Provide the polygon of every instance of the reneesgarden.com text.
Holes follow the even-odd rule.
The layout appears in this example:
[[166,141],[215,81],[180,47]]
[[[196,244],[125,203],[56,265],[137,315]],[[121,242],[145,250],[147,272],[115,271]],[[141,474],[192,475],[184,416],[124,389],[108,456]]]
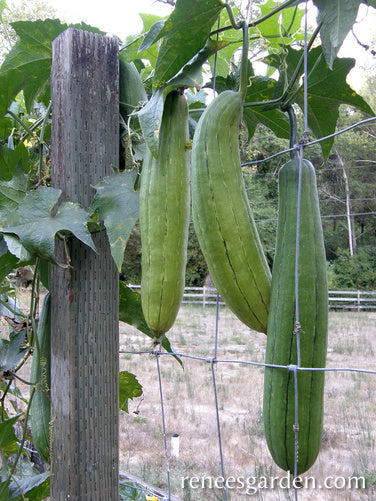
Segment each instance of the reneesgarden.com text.
[[273,476],[229,476],[225,478],[221,476],[217,477],[207,476],[187,476],[181,478],[181,487],[184,489],[200,489],[204,490],[223,489],[242,492],[247,495],[253,495],[262,490],[302,488],[307,489],[344,490],[364,489],[366,486],[365,478],[361,476],[328,476],[318,483],[315,477],[311,476],[293,478],[293,477],[287,474],[281,477]]

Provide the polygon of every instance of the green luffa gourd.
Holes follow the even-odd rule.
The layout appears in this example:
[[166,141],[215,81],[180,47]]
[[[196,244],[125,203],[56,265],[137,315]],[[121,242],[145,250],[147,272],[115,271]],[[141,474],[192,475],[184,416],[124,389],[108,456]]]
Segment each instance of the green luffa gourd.
[[[299,314],[300,368],[325,368],[327,346],[328,295],[326,261],[315,174],[312,164],[306,160],[301,161],[301,185],[298,260],[298,293],[297,297]],[[279,175],[279,207],[276,251],[272,274],[271,297],[267,333],[266,364],[289,366],[293,369],[298,363],[296,312],[295,300],[296,296],[295,275],[296,238],[300,163],[299,157],[291,160],[281,168]],[[295,395],[294,370],[279,368],[265,367],[263,414],[265,432],[268,447],[274,460],[282,469],[294,473],[295,457]],[[298,413],[298,451],[297,474],[305,473],[313,464],[319,453],[323,424],[324,371],[297,371],[296,373],[297,379]]]
[[145,320],[157,339],[170,329],[176,318],[184,292],[190,207],[189,175],[190,176],[188,141],[188,106],[185,96],[178,91],[173,91],[166,96],[160,130],[158,160],[147,150],[143,164],[141,180],[139,213],[142,251],[141,301]]

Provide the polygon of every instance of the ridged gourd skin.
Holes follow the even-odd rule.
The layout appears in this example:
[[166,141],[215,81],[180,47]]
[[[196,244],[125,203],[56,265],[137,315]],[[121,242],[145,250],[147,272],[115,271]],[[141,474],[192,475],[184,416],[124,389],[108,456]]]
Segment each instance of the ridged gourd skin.
[[31,403],[30,414],[30,425],[32,436],[34,446],[44,461],[48,463],[50,459],[50,418],[51,414],[50,407],[50,344],[51,322],[50,293],[48,292],[43,299],[41,313],[36,334],[38,341],[39,351],[34,348],[31,370],[31,382],[37,384]]
[[[302,160],[301,177],[301,200],[298,255],[298,298],[300,331],[300,367],[313,368],[324,368],[326,359],[328,315],[328,293],[325,251],[314,168],[308,160]],[[279,174],[279,210],[275,259],[273,265],[271,295],[267,336],[266,363],[286,366],[297,365],[297,337],[294,333],[295,325],[295,257],[299,168],[299,159],[293,159],[282,167]],[[294,371],[281,368],[273,368],[265,367],[263,415],[267,444],[274,461],[284,470],[294,473],[295,444],[295,434],[293,427],[295,420],[295,396]],[[298,461],[297,475],[302,474],[313,465],[319,453],[323,423],[324,371],[297,371],[298,389]]]
[[127,62],[120,59],[119,62],[119,94],[120,112],[123,117],[131,114],[135,109],[138,106],[143,102],[147,102],[147,95],[139,73],[134,63],[132,62]]
[[141,302],[145,320],[157,339],[170,329],[176,318],[184,292],[190,208],[190,191],[189,187],[190,171],[190,154],[187,148],[188,138],[188,106],[185,96],[176,90],[166,96],[161,124],[158,161],[147,149],[142,169],[139,212],[142,254]]
[[239,93],[227,90],[223,92],[212,101],[200,118],[193,139],[191,168],[192,212],[194,227],[212,279],[221,296],[227,305],[242,322],[252,329],[266,333],[270,291],[271,275],[249,204],[242,175],[239,151],[239,127],[242,111],[242,99]]

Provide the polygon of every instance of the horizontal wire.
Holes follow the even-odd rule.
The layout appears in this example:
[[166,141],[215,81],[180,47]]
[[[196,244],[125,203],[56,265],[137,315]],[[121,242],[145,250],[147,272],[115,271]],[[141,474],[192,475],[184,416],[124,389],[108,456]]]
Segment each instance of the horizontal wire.
[[[305,148],[319,143],[337,136],[362,125],[366,123],[372,122],[376,120],[376,116],[372,117],[360,121],[332,134],[323,137],[306,143],[302,146]],[[256,165],[270,160],[274,158],[283,154],[289,153],[296,150],[300,145],[295,146],[281,151],[266,158],[254,161],[247,162],[240,164],[243,166],[252,165]]]
[[[342,202],[346,203],[346,199],[342,198],[337,198],[339,199],[321,199],[320,198],[319,203],[329,203]],[[278,200],[271,200],[269,201],[260,201],[250,202],[252,206],[255,205],[259,205],[264,204],[262,205],[269,204],[278,204]],[[376,197],[372,198],[358,198],[350,199],[348,200],[352,202],[359,201],[376,201]],[[249,189],[245,191],[248,191],[252,188]]]
[[[158,351],[158,355],[165,355],[196,360],[211,364],[215,363],[221,364],[226,363],[255,366],[255,367],[283,369],[289,370],[304,371],[329,372],[353,372],[375,374],[376,376],[376,370],[368,369],[364,369],[353,367],[329,367],[313,368],[291,365],[266,364],[266,363],[235,359],[223,359],[211,357],[206,357],[190,355],[185,353]],[[154,353],[151,351],[131,351],[123,350],[118,352],[135,355],[152,354]]]
[[[342,214],[322,215],[321,214],[321,219],[335,219],[339,217],[344,217],[363,216],[367,215],[368,216],[372,216],[376,215],[376,212],[366,212],[364,213],[358,213]],[[255,219],[255,222],[276,222],[279,220],[276,218],[268,218],[264,219]]]

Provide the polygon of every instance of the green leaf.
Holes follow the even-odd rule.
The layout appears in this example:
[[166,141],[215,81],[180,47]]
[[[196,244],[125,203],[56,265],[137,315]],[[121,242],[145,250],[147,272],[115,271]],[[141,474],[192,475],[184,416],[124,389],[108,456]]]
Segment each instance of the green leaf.
[[165,94],[166,94],[175,88],[181,87],[190,88],[196,88],[200,87],[203,81],[202,71],[201,70],[204,63],[214,54],[227,46],[230,42],[226,40],[218,40],[208,39],[204,47],[171,79],[163,87]]
[[120,488],[119,492],[121,501],[146,501],[146,498],[141,487],[137,484],[133,482],[127,480],[126,485],[121,485]]
[[128,400],[142,396],[142,386],[138,381],[135,375],[126,371],[119,372],[119,408],[124,411],[128,413]]
[[159,88],[175,75],[195,54],[203,48],[209,36],[212,27],[224,5],[220,0],[177,0],[174,10],[166,21],[158,37],[163,39],[158,56],[153,83],[155,89]]
[[[307,97],[308,105],[308,120],[309,126],[317,138],[320,138],[331,134],[335,132],[337,123],[339,116],[339,109],[340,105],[345,104],[355,107],[369,115],[373,115],[373,111],[360,95],[359,95],[346,83],[346,77],[354,66],[355,60],[348,58],[335,59],[332,70],[329,69],[325,62],[324,58],[320,58],[321,51],[319,47],[311,52],[311,61],[315,65],[313,71],[309,73],[308,82],[308,93]],[[324,158],[327,158],[331,150],[334,141],[334,137],[325,141],[321,142],[321,146]],[[302,109],[304,108],[303,97],[303,91],[297,95],[296,101]]]
[[332,69],[334,61],[342,45],[344,40],[351,29],[356,19],[361,0],[314,0],[314,4],[318,7],[319,11],[317,21],[318,23],[322,22],[322,26],[320,30],[320,34],[323,50],[327,64]]
[[[4,116],[0,118],[0,137],[2,138],[6,138],[11,135],[13,127],[13,122],[10,116]],[[3,170],[0,166],[0,175],[2,175],[1,171]],[[11,136],[10,140],[14,139]]]
[[[27,149],[23,143],[19,143],[14,149],[8,147],[4,145],[0,145],[0,180],[5,181],[9,181],[17,167],[21,167],[25,172],[28,170],[29,164],[28,166],[29,158]],[[3,121],[6,117],[3,117]]]
[[26,331],[23,330],[19,332],[14,332],[10,334],[10,340],[0,339],[0,371],[10,370],[16,367],[25,354],[28,348],[21,348],[21,344],[25,341],[25,335]]
[[290,128],[288,119],[285,113],[278,109],[278,104],[270,106],[267,105],[267,102],[273,99],[276,92],[277,82],[270,78],[257,76],[250,79],[251,84],[247,89],[245,103],[265,102],[265,106],[246,106],[243,110],[243,117],[248,130],[249,137],[252,137],[258,123],[261,123],[272,130],[278,137],[285,138],[289,138],[290,132]]
[[135,184],[138,174],[136,170],[117,173],[104,178],[95,188],[97,192],[92,202],[89,210],[93,214],[98,215],[99,219],[103,221],[106,228],[111,249],[111,253],[118,269],[120,272],[123,261],[125,248],[132,229],[138,218],[139,202],[139,192],[134,189]]
[[34,264],[35,258],[36,257],[29,253],[21,243],[17,236],[10,234],[4,234],[2,236],[5,242],[10,254],[18,260],[17,267],[27,264]]
[[[270,17],[258,25],[256,29],[262,38],[267,39],[270,48],[279,50],[281,45],[288,45],[295,41],[304,39],[304,34],[301,28],[301,21],[304,15],[304,9],[299,9],[295,6],[284,8],[279,14]],[[261,12],[261,16],[267,15],[281,3],[274,0],[269,0],[265,3],[259,5]]]
[[28,111],[30,111],[33,100],[49,80],[50,74],[52,53],[51,44],[51,40],[65,30],[67,26],[62,24],[57,20],[52,20],[40,21],[33,22],[27,21],[19,21],[12,24],[12,25],[20,39],[14,46],[6,58],[0,69],[0,116],[4,115],[7,109],[18,93],[24,88],[27,97],[26,104]]
[[[338,58],[334,61],[332,71],[326,63],[321,47],[317,47],[311,50],[308,55],[308,84],[307,88],[308,114],[308,124],[315,136],[320,139],[335,132],[338,118],[340,105],[345,104],[355,107],[367,114],[373,115],[373,111],[363,98],[354,91],[346,82],[346,77],[354,65],[355,61],[349,58]],[[286,59],[282,60],[280,56],[275,55],[265,58],[267,62],[277,68],[286,65],[286,77],[290,80],[303,54],[302,50],[294,50],[288,47]],[[301,69],[288,97],[286,101],[298,103],[302,110],[304,109],[303,88],[299,83],[303,70]],[[330,138],[320,143],[324,158],[328,157],[335,138]],[[275,90],[276,96],[282,93],[285,83],[284,76],[282,73]]]
[[28,185],[28,179],[23,170],[21,165],[16,167],[12,178],[8,181],[0,180],[0,221],[3,221],[9,213],[11,215],[25,197]]
[[48,497],[50,493],[50,475],[49,471],[44,473],[27,477],[12,477],[15,479],[10,484],[8,501],[22,501],[26,499],[29,501],[39,501]]
[[0,234],[0,283],[2,283],[6,276],[14,270],[17,266],[18,258],[9,252],[7,245],[4,239],[2,234]]
[[150,150],[156,159],[158,155],[159,141],[159,131],[162,118],[164,102],[168,93],[175,89],[183,87],[187,88],[200,86],[202,79],[202,75],[201,68],[211,55],[225,46],[227,42],[216,41],[209,39],[205,45],[181,70],[176,76],[169,80],[166,84],[159,88],[145,106],[138,112],[138,116],[145,141]]
[[156,91],[156,92],[143,108],[138,112],[138,116],[143,135],[144,140],[155,158],[158,156],[159,142],[159,129],[160,129],[163,112],[163,108],[165,97],[162,87]]
[[[123,282],[119,282],[119,320],[133,326],[154,340],[153,332],[149,328],[145,320],[142,310],[140,294],[127,287]],[[167,337],[163,335],[162,342],[162,347],[168,352],[174,354],[174,351]],[[177,355],[173,355],[179,362],[182,365],[181,359]]]
[[87,227],[89,219],[87,212],[78,204],[66,201],[62,202],[54,216],[53,212],[56,207],[61,194],[61,190],[47,187],[40,187],[37,189],[27,193],[24,199],[13,213],[8,214],[5,225],[1,229],[2,233],[16,234],[23,246],[31,253],[55,263],[54,253],[55,245],[55,237],[58,232],[70,232],[77,238],[92,249],[96,250]]
[[[160,24],[157,23],[164,23],[165,18],[151,14],[139,14],[143,22],[142,33],[146,33],[144,37],[138,35],[132,36],[127,38],[126,42],[120,51],[120,58],[125,61],[129,62],[137,60],[145,59],[149,61],[152,68],[155,68],[158,55],[158,47],[153,43],[149,43],[153,37],[153,32]],[[145,45],[147,46],[140,50],[140,48],[144,40],[149,37],[148,41]],[[148,35],[150,31],[152,34]]]
[[18,440],[14,432],[13,426],[22,414],[20,413],[15,416],[0,423],[0,448],[2,452],[6,458],[18,451]]
[[[62,24],[58,19],[48,19],[33,21],[18,21],[11,24],[18,35],[19,39],[7,55],[0,69],[0,116],[4,115],[6,111],[18,93],[23,90],[27,109],[29,113],[34,100],[41,94],[48,95],[46,89],[49,85],[52,56],[51,41],[68,28],[67,24]],[[103,33],[96,29],[83,24],[71,26],[78,29],[82,28],[88,31]]]
[[159,37],[159,35],[165,23],[165,19],[161,19],[157,21],[150,27],[150,28],[143,39],[138,49],[138,52],[141,52],[147,49],[157,41]]
[[[17,304],[17,300],[13,297],[12,297],[5,293],[1,293],[0,296],[0,316],[7,316],[11,318],[15,322],[21,323],[25,321],[25,316],[22,311],[18,308]],[[14,337],[17,333],[13,330],[10,335],[10,340],[13,341]]]
[[245,108],[243,114],[244,121],[248,130],[249,137],[252,137],[258,124],[261,123],[273,131],[277,137],[288,139],[290,134],[288,116],[279,110],[272,110],[264,111],[257,107],[254,108]]

